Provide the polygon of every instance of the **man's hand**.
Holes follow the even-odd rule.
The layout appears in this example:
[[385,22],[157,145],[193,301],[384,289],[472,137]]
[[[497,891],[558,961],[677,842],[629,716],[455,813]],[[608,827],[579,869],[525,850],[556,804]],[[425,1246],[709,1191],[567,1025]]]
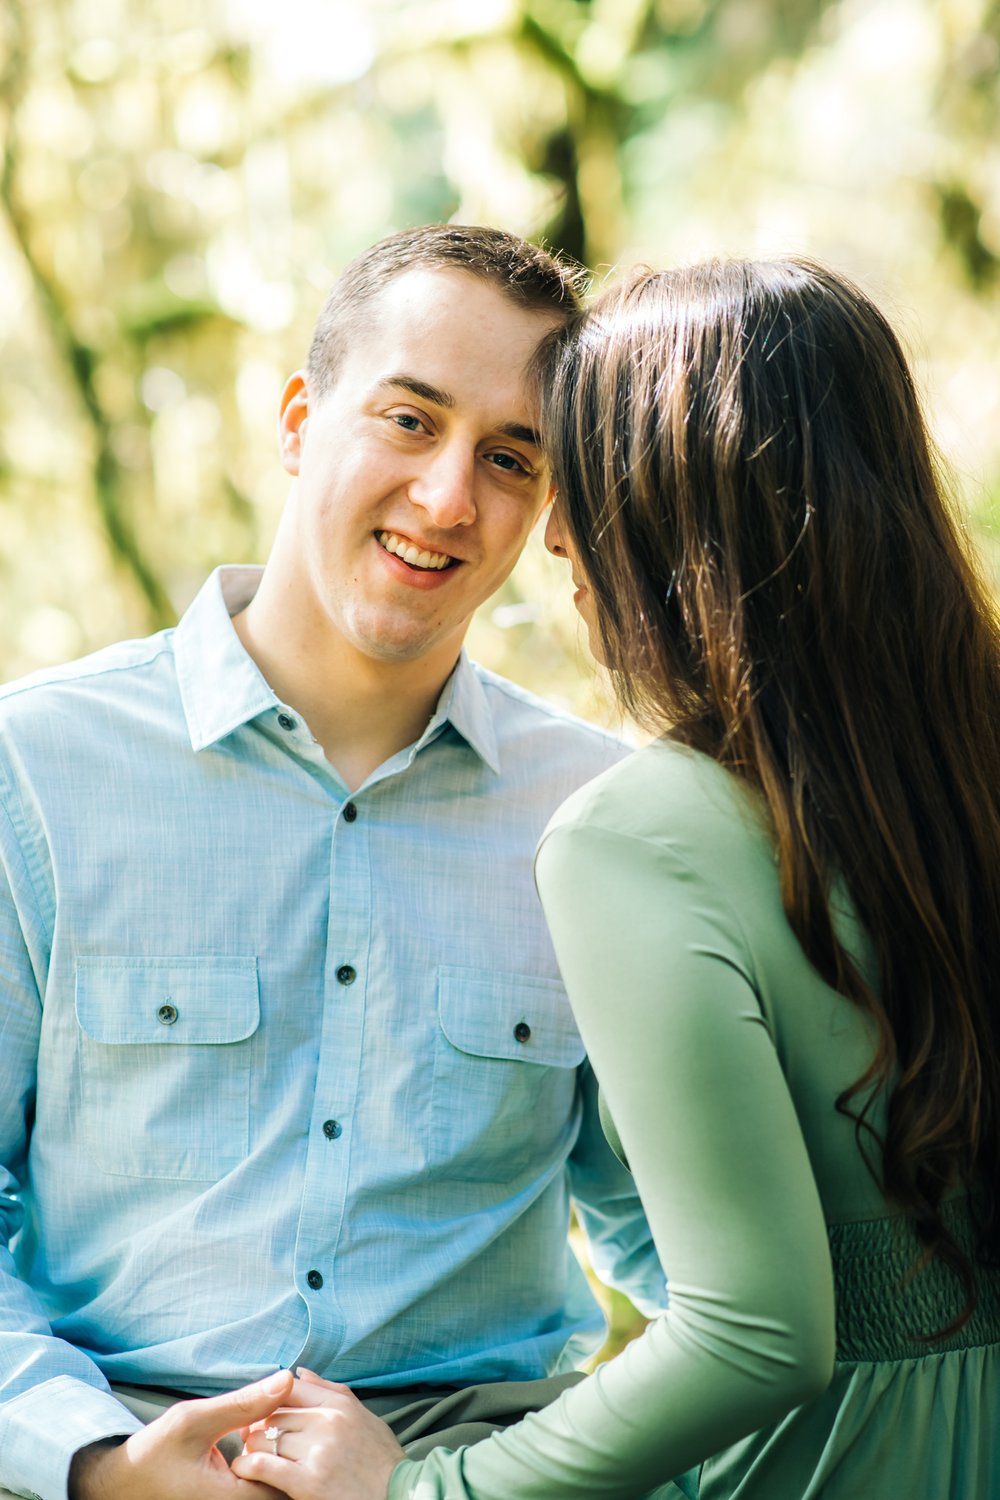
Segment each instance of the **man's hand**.
[[386,1424],[369,1412],[345,1385],[333,1384],[308,1371],[300,1371],[284,1407],[273,1414],[268,1427],[280,1429],[278,1438],[267,1438],[260,1422],[245,1432],[246,1454],[233,1460],[232,1473],[267,1484],[294,1500],[385,1500],[393,1468],[407,1456]]
[[125,1442],[112,1445],[101,1441],[77,1452],[71,1465],[68,1489],[70,1500],[279,1500],[280,1492],[236,1477],[215,1444],[220,1437],[267,1417],[289,1397],[293,1382],[291,1373],[287,1371],[224,1396],[179,1402]]

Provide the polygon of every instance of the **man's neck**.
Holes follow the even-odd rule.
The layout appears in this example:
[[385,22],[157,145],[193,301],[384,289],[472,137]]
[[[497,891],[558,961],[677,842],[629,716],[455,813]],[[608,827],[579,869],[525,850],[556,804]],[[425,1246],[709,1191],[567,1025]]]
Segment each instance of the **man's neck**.
[[417,660],[387,661],[366,656],[332,630],[303,629],[297,621],[275,616],[259,595],[232,621],[240,640],[279,699],[298,712],[347,787],[355,791],[377,767],[420,737],[427,724],[457,657],[457,650]]

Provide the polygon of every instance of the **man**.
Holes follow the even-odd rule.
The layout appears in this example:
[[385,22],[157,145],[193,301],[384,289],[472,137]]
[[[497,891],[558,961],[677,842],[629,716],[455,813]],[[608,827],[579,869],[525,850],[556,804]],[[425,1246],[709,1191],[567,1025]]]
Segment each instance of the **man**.
[[[281,455],[293,482],[267,569],[220,569],[175,629],[9,687],[0,703],[0,985],[2,1220],[16,1247],[0,1278],[0,1484],[50,1500],[174,1500],[268,1493],[231,1475],[212,1442],[275,1404],[274,1391],[163,1410],[180,1393],[221,1394],[299,1362],[354,1387],[406,1435],[454,1430],[454,1388],[542,1379],[592,1345],[598,1319],[565,1242],[568,1192],[576,1193],[600,1266],[651,1310],[662,1303],[662,1276],[631,1184],[600,1137],[593,1086],[534,897],[530,869],[534,841],[560,800],[622,753],[615,740],[547,708],[459,654],[471,614],[505,579],[544,503],[548,482],[527,371],[539,342],[573,310],[570,276],[545,254],[497,231],[438,226],[397,235],[358,258],[337,284],[318,323],[307,370],[288,381],[280,407]],[[534,1392],[487,1404],[487,1422],[506,1421],[557,1392],[559,1379]]]

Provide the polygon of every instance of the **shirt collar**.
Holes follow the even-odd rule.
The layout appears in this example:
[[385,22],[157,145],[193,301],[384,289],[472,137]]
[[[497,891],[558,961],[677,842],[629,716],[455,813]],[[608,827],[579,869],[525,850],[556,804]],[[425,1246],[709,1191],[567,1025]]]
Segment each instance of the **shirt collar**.
[[474,665],[463,650],[455,667],[443,689],[428,728],[428,734],[444,722],[449,722],[474,751],[495,774],[499,774],[500,767],[496,730],[483,683]]
[[259,567],[229,566],[218,568],[211,574],[179,623],[174,635],[174,649],[179,689],[192,747],[196,752],[210,746],[260,714],[279,706],[278,699],[241,643],[230,618],[243,610],[254,596],[264,569]]
[[[264,569],[257,566],[224,566],[213,571],[180,621],[173,637],[179,689],[192,747],[196,752],[218,742],[237,728],[264,713],[282,705],[243,646],[232,625],[231,618],[247,607],[257,590]],[[463,650],[439,697],[433,716],[415,749],[420,749],[448,722],[494,773],[500,773],[496,731],[484,686],[473,664]]]

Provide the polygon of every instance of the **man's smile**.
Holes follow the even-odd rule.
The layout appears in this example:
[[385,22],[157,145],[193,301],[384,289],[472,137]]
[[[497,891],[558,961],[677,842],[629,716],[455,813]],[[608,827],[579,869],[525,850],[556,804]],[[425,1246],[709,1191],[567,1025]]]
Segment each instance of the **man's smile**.
[[396,556],[410,567],[420,571],[442,571],[457,564],[458,560],[445,553],[421,549],[405,537],[394,532],[382,530],[375,534],[380,545],[389,553]]

